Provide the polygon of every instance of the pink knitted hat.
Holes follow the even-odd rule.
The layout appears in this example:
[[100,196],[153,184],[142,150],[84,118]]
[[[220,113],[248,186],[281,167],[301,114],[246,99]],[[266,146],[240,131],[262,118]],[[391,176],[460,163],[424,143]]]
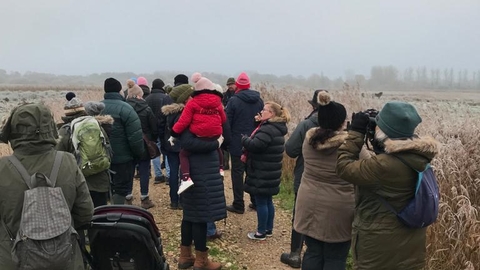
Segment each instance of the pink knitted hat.
[[250,87],[250,80],[248,76],[245,72],[242,72],[238,77],[235,83],[238,89],[238,90],[249,89]]
[[138,77],[137,81],[137,85],[140,85],[138,86],[143,85],[148,86],[148,83],[146,78],[144,77]]
[[194,83],[195,83],[195,90],[215,90],[215,86],[214,85],[210,80],[205,77],[201,77],[203,76],[201,74],[197,72],[192,75],[191,81]]

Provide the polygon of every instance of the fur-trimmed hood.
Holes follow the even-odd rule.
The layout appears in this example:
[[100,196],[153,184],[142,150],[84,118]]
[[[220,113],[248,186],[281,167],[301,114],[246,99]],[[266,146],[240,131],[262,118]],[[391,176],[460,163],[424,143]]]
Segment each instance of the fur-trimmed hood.
[[411,138],[407,139],[398,140],[386,139],[384,143],[385,147],[385,153],[396,153],[406,151],[417,153],[427,157],[432,158],[440,152],[441,144],[431,136],[427,136],[421,137],[416,136]]
[[267,122],[274,123],[278,123],[285,122],[285,123],[287,122],[286,119],[283,118],[278,116],[275,116],[267,120]]
[[[326,140],[325,143],[321,144],[319,143],[316,147],[315,149],[320,151],[330,149],[335,149],[337,148],[344,143],[348,135],[349,134],[345,131],[336,131],[334,136]],[[315,127],[308,130],[306,134],[305,140],[310,140],[310,139],[314,134],[319,127]]]
[[113,117],[112,117],[109,115],[96,115],[98,116],[94,116],[97,121],[102,125],[108,124],[109,125],[113,125],[114,121]]
[[184,109],[185,105],[186,104],[178,103],[174,103],[172,104],[171,104],[163,106],[161,110],[164,115],[169,115],[181,112]]

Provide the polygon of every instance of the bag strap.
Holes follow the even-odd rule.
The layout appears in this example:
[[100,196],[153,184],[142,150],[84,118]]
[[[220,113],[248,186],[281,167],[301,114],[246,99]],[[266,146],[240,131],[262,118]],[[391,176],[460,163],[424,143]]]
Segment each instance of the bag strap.
[[[28,172],[16,156],[12,155],[7,157],[8,159],[14,166],[22,177],[26,185],[31,189],[35,187],[36,187],[36,180],[37,176],[44,177],[46,177],[41,174],[28,175],[30,174]],[[56,151],[54,163],[50,174],[50,178],[51,186],[55,188],[55,185],[58,174],[63,156],[63,152],[59,151]],[[44,179],[48,182],[46,178]]]
[[56,182],[60,167],[63,157],[63,152],[61,151],[56,151],[55,160],[49,178],[52,184],[52,187],[55,187]]
[[31,181],[31,176],[22,164],[15,155],[12,155],[7,157],[10,162],[11,162],[22,177],[27,186],[31,189],[33,188]]
[[404,164],[418,173],[421,173],[418,171],[404,159],[396,155],[391,154],[391,156],[396,157],[398,159]]
[[11,242],[12,242],[12,244],[14,243],[15,239],[15,238],[12,233],[7,226],[4,220],[3,221],[3,217],[1,218],[0,219],[0,220],[9,237]]

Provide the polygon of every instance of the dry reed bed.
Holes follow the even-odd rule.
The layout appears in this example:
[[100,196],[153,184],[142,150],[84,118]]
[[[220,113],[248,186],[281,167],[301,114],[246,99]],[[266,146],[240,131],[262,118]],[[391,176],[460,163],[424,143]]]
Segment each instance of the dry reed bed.
[[[442,151],[432,163],[436,170],[441,191],[441,202],[439,218],[437,222],[428,229],[427,262],[427,269],[443,270],[452,269],[480,269],[480,223],[478,215],[480,203],[480,192],[477,188],[480,184],[480,144],[479,140],[480,128],[480,116],[471,109],[468,104],[460,100],[447,102],[429,99],[429,102],[425,102],[413,93],[401,96],[387,93],[382,99],[362,98],[360,89],[346,87],[345,89],[331,91],[332,95],[336,101],[343,103],[349,113],[372,108],[380,109],[384,102],[390,99],[400,99],[415,103],[423,119],[418,131],[420,135],[431,135],[441,142],[443,146]],[[294,129],[297,123],[310,113],[311,107],[306,101],[312,97],[312,92],[304,89],[286,88],[279,88],[266,84],[260,84],[255,87],[260,91],[265,101],[273,100],[290,109],[292,116],[292,121],[289,125],[290,132]],[[64,98],[57,96],[53,98],[46,97],[41,100],[51,108],[57,121],[62,119]],[[101,100],[104,92],[97,88],[90,90],[81,90],[77,88],[77,94],[83,101],[94,100]],[[287,157],[284,162],[284,181],[291,181],[293,174],[294,160]],[[12,152],[7,145],[0,145],[0,155],[7,155]],[[6,104],[11,107],[15,104]]]

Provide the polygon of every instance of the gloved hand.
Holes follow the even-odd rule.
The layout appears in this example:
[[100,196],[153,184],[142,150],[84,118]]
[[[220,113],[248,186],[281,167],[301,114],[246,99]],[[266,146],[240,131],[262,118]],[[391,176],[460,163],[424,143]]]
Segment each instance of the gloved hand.
[[366,133],[368,124],[369,124],[370,118],[368,115],[362,112],[358,112],[360,113],[353,113],[352,116],[352,121],[350,125],[350,130],[356,131],[361,133],[364,134]]
[[168,140],[171,146],[175,146],[174,145],[177,140],[177,138],[170,136]]
[[224,138],[221,134],[220,136],[217,140],[219,144],[218,148],[219,147],[220,148],[224,140]]

